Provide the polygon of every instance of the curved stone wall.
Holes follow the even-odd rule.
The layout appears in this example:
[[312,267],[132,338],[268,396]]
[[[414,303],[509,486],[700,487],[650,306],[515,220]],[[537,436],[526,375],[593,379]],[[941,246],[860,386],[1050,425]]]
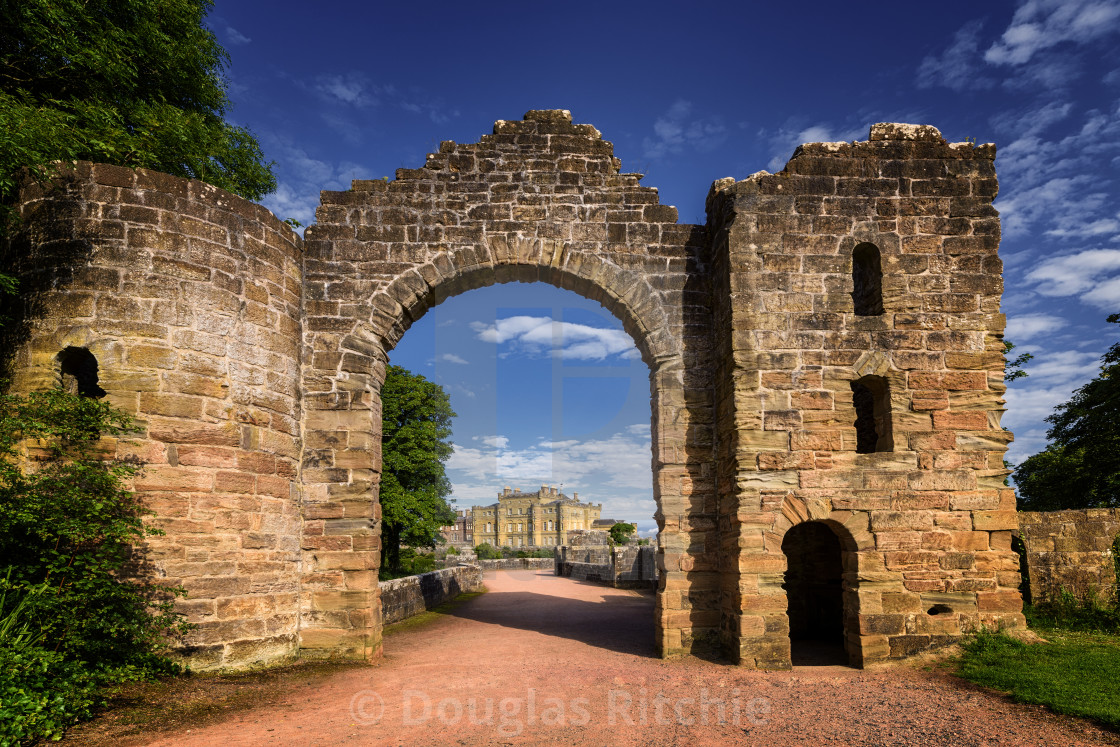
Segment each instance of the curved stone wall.
[[206,184],[154,172],[82,163],[61,177],[59,190],[27,192],[13,264],[26,291],[34,290],[32,306],[26,309],[28,339],[13,364],[15,392],[57,386],[60,375],[59,352],[71,347],[88,349],[97,359],[99,384],[111,403],[136,417],[137,434],[114,445],[119,456],[136,455],[145,465],[133,487],[155,513],[152,523],[166,533],[150,539],[144,558],[162,582],[182,584],[190,595],[178,605],[198,627],[188,637],[183,653],[195,669],[247,665],[296,652],[300,520],[298,471],[301,239],[265,209]]

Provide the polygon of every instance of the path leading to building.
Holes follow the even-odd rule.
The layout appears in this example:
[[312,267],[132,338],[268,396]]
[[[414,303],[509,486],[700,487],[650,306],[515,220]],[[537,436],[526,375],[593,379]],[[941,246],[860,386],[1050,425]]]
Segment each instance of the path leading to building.
[[370,668],[339,672],[309,695],[305,687],[279,703],[239,713],[223,723],[164,736],[149,744],[170,746],[311,745],[704,745],[755,744],[779,747],[798,745],[969,745],[1095,745],[1120,743],[1115,737],[1080,722],[1053,716],[1040,709],[1016,705],[937,673],[906,665],[867,672],[838,666],[796,667],[793,672],[763,673],[692,658],[662,662],[653,655],[653,596],[598,586],[533,571],[497,572],[486,577],[488,592],[433,623],[386,637],[384,660]]

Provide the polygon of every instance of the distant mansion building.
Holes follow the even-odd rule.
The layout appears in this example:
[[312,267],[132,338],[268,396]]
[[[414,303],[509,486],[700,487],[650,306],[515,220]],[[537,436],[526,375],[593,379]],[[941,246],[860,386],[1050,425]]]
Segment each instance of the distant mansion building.
[[468,527],[473,530],[473,539],[465,540],[474,545],[488,543],[496,547],[552,547],[565,544],[570,531],[591,530],[600,518],[602,504],[581,503],[576,492],[570,498],[551,485],[543,485],[537,492],[523,492],[506,486],[498,495],[498,501],[490,506],[474,506],[451,527],[445,528],[444,535],[451,542],[450,536],[466,537]]

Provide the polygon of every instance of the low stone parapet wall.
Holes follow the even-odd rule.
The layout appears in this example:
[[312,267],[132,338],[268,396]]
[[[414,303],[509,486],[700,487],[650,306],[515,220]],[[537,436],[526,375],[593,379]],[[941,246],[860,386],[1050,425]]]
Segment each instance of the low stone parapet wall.
[[1035,603],[1052,599],[1064,589],[1083,599],[1096,595],[1113,599],[1117,598],[1116,560],[1113,547],[1120,533],[1120,509],[1084,509],[1050,512],[1019,512],[1019,534],[1025,550],[1030,600]]
[[561,546],[556,549],[556,575],[603,583],[618,588],[654,588],[658,582],[654,548],[650,546],[634,546],[630,545],[587,552],[589,548]]
[[496,570],[554,570],[555,558],[508,558],[506,559],[478,560],[477,563],[483,571]]
[[474,565],[462,565],[421,574],[380,582],[383,625],[398,622],[435,607],[465,592],[479,590],[482,586],[482,569]]
[[603,583],[614,586],[614,575],[612,566],[608,564],[602,564],[575,562],[566,562],[558,566],[557,575],[576,579]]

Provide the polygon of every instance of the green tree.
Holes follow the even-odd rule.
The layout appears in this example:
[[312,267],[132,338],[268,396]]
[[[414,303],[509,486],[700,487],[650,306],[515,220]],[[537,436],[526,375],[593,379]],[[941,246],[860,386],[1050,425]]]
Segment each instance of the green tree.
[[631,523],[617,522],[610,527],[609,532],[612,541],[616,544],[627,544],[630,540],[631,536],[637,531],[636,525]]
[[81,159],[133,167],[145,167],[184,177],[199,179],[254,200],[276,189],[271,163],[264,163],[259,144],[248,130],[224,121],[230,106],[222,73],[229,57],[203,22],[212,0],[5,0],[0,3],[0,204],[12,204],[23,168],[41,179],[50,176],[52,161]]
[[454,449],[450,441],[453,413],[448,395],[440,386],[399,366],[389,365],[382,391],[382,474],[380,488],[382,516],[382,567],[392,571],[399,568],[401,546],[434,548],[441,539],[439,528],[452,523],[457,518],[445,499],[452,489],[443,465]]
[[[1050,442],[1045,450],[1026,459],[1017,469],[1014,476],[1019,490],[1019,505],[1022,510],[1055,510],[1100,507],[1120,507],[1120,341],[1104,354],[1099,375],[1076,391],[1070,400],[1057,407],[1047,419],[1051,426],[1047,433]],[[1108,316],[1109,323],[1120,323],[1120,313]]]

